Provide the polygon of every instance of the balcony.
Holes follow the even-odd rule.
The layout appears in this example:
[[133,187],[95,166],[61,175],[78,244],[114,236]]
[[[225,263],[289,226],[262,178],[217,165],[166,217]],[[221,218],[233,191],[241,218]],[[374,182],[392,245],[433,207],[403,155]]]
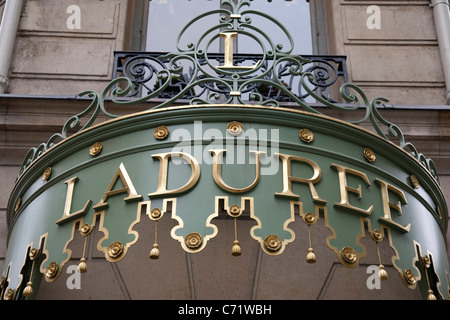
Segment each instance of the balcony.
[[[205,103],[214,97],[214,103],[228,100],[233,92],[225,84],[230,81],[232,76],[221,74],[215,76],[225,82],[208,80],[208,74],[213,73],[212,68],[224,64],[224,54],[209,54],[197,58],[195,63],[191,63],[190,59],[182,56],[174,62],[170,54],[158,52],[143,52],[121,51],[115,53],[113,79],[120,77],[128,78],[131,82],[131,89],[127,94],[127,98],[139,98],[151,95],[152,98],[197,101]],[[336,103],[332,88],[332,86],[339,88],[341,84],[347,83],[346,56],[315,55],[291,56],[302,62],[299,64],[289,59],[273,66],[273,59],[261,54],[234,54],[234,65],[239,66],[253,66],[263,61],[258,67],[256,78],[254,73],[250,76],[241,76],[239,80],[243,83],[247,80],[258,78],[258,81],[251,81],[240,90],[243,101],[269,101],[283,104],[291,102],[316,102],[319,97],[331,103]],[[160,71],[170,71],[170,83],[165,90],[155,95],[152,94],[168,81],[167,76],[157,76]],[[197,85],[180,94],[189,84],[197,81]],[[282,84],[282,88],[272,85],[275,82]],[[311,75],[311,77],[299,77],[299,75]]]

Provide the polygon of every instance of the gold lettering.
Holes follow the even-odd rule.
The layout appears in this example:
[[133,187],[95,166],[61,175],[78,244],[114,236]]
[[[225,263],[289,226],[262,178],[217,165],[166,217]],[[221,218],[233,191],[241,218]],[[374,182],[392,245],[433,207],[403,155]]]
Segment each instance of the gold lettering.
[[78,177],[74,177],[64,182],[67,184],[67,188],[65,204],[63,216],[59,220],[55,222],[56,224],[61,225],[67,222],[83,216],[87,214],[89,208],[92,202],[91,200],[88,200],[85,205],[83,209],[80,210],[70,214],[75,184],[78,180]]
[[233,69],[237,70],[239,69],[246,70],[250,70],[254,69],[259,65],[260,61],[255,65],[253,66],[234,66],[233,55],[233,39],[237,37],[238,34],[235,32],[227,32],[225,33],[220,33],[220,37],[224,38],[224,65],[222,66],[218,66],[219,69]]
[[[108,206],[108,204],[106,201],[108,197],[126,192],[128,196],[123,200],[127,202],[139,200],[143,199],[141,195],[138,195],[132,182],[129,176],[123,163],[121,163],[105,193],[104,194],[100,202],[93,207],[96,210],[102,209]],[[118,179],[121,181],[124,187],[114,190],[113,189]]]
[[[392,220],[391,209],[396,210],[401,216],[402,212],[401,205],[406,205],[407,201],[403,192],[403,191],[384,181],[380,179],[376,178],[376,180],[379,184],[381,188],[384,216],[378,220],[380,220],[394,227],[395,227],[404,232],[409,232],[411,225],[410,223],[405,227],[396,222]],[[391,203],[389,197],[389,191],[393,192],[398,195],[402,199],[397,204]]]
[[[152,158],[157,158],[160,162],[158,184],[157,190],[154,192],[147,195],[150,197],[154,197],[162,195],[182,193],[187,191],[195,185],[199,179],[200,175],[200,167],[196,159],[190,155],[186,153],[180,152],[169,152],[160,154],[152,155]],[[185,159],[189,162],[191,169],[191,176],[187,183],[183,186],[177,189],[171,190],[167,190],[168,169],[169,159],[173,156],[177,156]]]
[[265,152],[259,151],[250,151],[251,153],[255,153],[256,157],[255,174],[255,178],[253,182],[249,186],[242,188],[234,188],[227,185],[224,181],[222,177],[222,164],[223,154],[227,150],[209,150],[213,156],[213,176],[214,180],[219,187],[226,191],[234,193],[242,193],[248,191],[252,189],[256,186],[259,181],[260,177],[260,154],[265,154]]
[[[301,196],[294,193],[292,189],[292,182],[299,182],[303,183],[308,184],[314,202],[320,204],[325,204],[328,202],[320,198],[314,186],[317,183],[321,180],[322,174],[321,168],[313,161],[305,158],[289,155],[276,153],[275,155],[279,156],[282,161],[283,179],[283,191],[280,193],[275,193],[276,196],[280,196],[292,198],[298,198]],[[313,170],[313,175],[311,178],[307,179],[295,177],[292,177],[292,169],[291,167],[292,161],[296,161],[305,163],[309,165]]]
[[359,199],[362,199],[362,194],[361,185],[358,185],[358,188],[352,188],[347,185],[347,174],[351,174],[355,176],[359,177],[369,186],[371,185],[365,173],[343,166],[335,164],[330,165],[337,169],[339,178],[340,192],[341,196],[341,200],[339,203],[335,203],[335,206],[341,207],[353,211],[357,213],[361,213],[365,215],[370,215],[374,207],[373,205],[366,210],[354,206],[349,203],[349,192],[356,193],[359,197]]

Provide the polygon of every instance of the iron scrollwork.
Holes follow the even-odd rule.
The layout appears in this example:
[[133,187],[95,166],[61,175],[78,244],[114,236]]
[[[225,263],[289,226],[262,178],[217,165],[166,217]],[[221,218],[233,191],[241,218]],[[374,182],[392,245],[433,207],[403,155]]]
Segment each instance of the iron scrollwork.
[[[168,70],[169,58],[161,59],[169,53],[149,52],[115,52],[115,60],[113,78],[124,77],[129,79],[132,84],[131,90],[126,96],[130,98],[137,98],[151,94],[156,89],[163,85],[165,78],[157,79],[158,70]],[[314,74],[314,78],[310,82],[311,90],[328,101],[337,103],[327,91],[338,81],[347,82],[346,56],[301,55],[305,60],[304,68],[305,72]],[[297,77],[290,73],[290,68],[294,67],[292,62],[285,62],[272,72],[277,72],[276,78],[280,79],[284,86],[303,102],[307,102],[311,96],[302,86]],[[280,103],[293,101],[290,97],[272,85],[275,77],[269,73],[261,80],[267,80],[271,84],[259,83],[250,85],[242,92],[247,95],[260,94],[263,100],[273,99]],[[181,74],[171,77],[168,89],[156,96],[157,98],[170,99],[179,93],[189,83],[193,76],[193,70],[190,68]],[[189,90],[180,98],[189,100],[207,95],[213,92],[229,97],[229,92],[222,86],[214,86],[207,83],[201,83],[194,89]],[[262,54],[234,54],[235,65],[242,65],[255,64],[262,59]],[[208,54],[209,59],[220,65],[224,63],[224,55],[219,53]],[[261,68],[263,72],[270,69],[270,60],[264,62]],[[197,62],[203,66],[207,64],[204,57]],[[199,76],[200,79],[205,77]]]

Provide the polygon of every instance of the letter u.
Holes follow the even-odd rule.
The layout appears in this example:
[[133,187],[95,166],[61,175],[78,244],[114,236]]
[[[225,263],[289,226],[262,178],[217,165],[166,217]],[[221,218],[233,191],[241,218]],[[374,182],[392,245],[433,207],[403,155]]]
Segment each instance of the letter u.
[[251,153],[255,153],[256,158],[255,173],[255,178],[253,182],[249,186],[242,188],[237,188],[231,187],[225,183],[222,177],[222,164],[223,154],[227,151],[223,149],[219,150],[209,150],[213,156],[213,176],[214,180],[219,187],[226,191],[233,193],[243,193],[248,191],[252,189],[256,186],[259,181],[260,177],[260,154],[266,154],[262,151],[250,151]]

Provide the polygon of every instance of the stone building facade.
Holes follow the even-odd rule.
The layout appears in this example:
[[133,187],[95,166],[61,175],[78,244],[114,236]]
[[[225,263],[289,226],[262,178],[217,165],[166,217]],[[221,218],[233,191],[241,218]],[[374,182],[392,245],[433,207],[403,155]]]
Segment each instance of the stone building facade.
[[[84,110],[89,103],[89,97],[77,95],[87,90],[101,92],[113,78],[116,51],[145,51],[149,2],[144,0],[23,0],[19,21],[7,74],[0,74],[4,92],[0,96],[0,175],[3,182],[0,188],[0,271],[4,266],[8,237],[6,214],[9,196],[27,151],[57,132],[71,116]],[[380,96],[389,99],[383,110],[384,116],[400,127],[407,138],[424,154],[436,162],[442,191],[450,203],[450,57],[449,53],[450,29],[442,31],[442,11],[449,10],[447,1],[422,0],[400,1],[310,0],[313,47],[313,54],[346,56],[348,81],[357,84],[371,98]],[[190,299],[221,299],[238,298],[247,299],[296,298],[296,293],[291,290],[289,274],[279,275],[276,281],[270,276],[278,262],[260,258],[257,245],[245,248],[251,253],[239,267],[250,271],[230,280],[232,272],[221,269],[221,263],[212,255],[187,257],[183,255],[174,257],[172,261],[162,259],[160,267],[151,266],[155,278],[165,278],[164,271],[179,275],[179,281],[172,283],[170,289],[163,282],[154,284],[159,289],[151,292],[139,286],[141,280],[138,275],[150,266],[143,265],[131,271],[130,260],[111,265],[94,252],[90,270],[101,271],[96,278],[87,273],[82,283],[89,292],[88,297],[84,290],[67,290],[65,279],[54,283],[42,283],[38,298],[149,299],[167,298]],[[315,299],[354,298],[361,296],[372,299],[421,298],[418,292],[398,285],[402,280],[392,280],[389,289],[364,292],[367,275],[364,268],[353,272],[354,282],[365,284],[353,292],[341,289],[355,283],[344,283],[349,271],[337,263],[321,267],[322,278],[315,281],[307,279],[310,296]],[[241,284],[239,291],[207,291],[212,277]],[[6,12],[8,4],[17,0],[0,1],[1,28],[7,18],[2,13]],[[202,278],[212,260],[212,267],[223,271],[210,277]],[[74,264],[81,256],[82,240],[77,240],[74,258]],[[161,224],[161,233],[169,234],[171,224]],[[9,54],[0,48],[0,60]],[[378,258],[373,254],[368,260],[367,265]],[[285,256],[283,264],[290,265],[290,258]],[[320,255],[330,255],[325,247]],[[389,256],[389,247],[381,250]],[[273,296],[273,287],[280,288]],[[280,1],[274,1],[270,4],[276,6]],[[147,224],[138,228],[150,228]]]

